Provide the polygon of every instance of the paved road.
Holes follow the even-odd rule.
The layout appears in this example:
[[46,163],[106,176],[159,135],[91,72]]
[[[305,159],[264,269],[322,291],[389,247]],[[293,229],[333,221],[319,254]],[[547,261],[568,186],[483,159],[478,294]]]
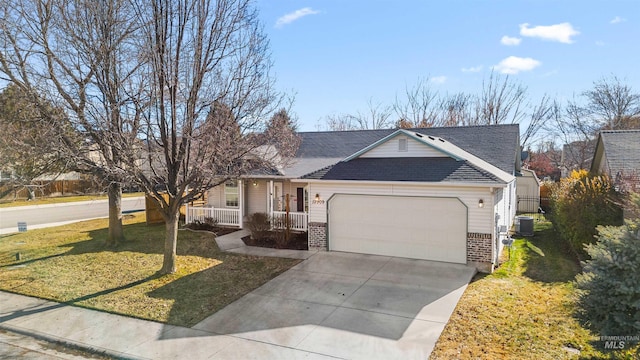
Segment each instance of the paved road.
[[0,359],[36,359],[40,360],[49,359],[54,360],[67,359],[71,360],[92,359],[105,359],[108,357],[72,349],[68,349],[61,345],[51,343],[41,340],[15,333],[0,330]]
[[[0,209],[0,233],[6,233],[12,231],[16,231],[17,226],[17,222],[27,222],[28,228],[35,228],[47,224],[56,224],[88,219],[108,217],[108,200],[96,200],[91,201],[68,203],[4,208]],[[144,197],[122,198],[122,211],[144,210],[145,205],[144,201]]]

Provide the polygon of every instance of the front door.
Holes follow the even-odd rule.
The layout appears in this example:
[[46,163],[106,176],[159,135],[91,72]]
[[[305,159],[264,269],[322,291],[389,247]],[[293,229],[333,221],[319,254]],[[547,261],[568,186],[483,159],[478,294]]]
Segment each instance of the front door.
[[275,184],[274,182],[273,203],[273,210],[276,211],[283,211],[283,203],[284,205],[283,196],[283,184],[280,182],[276,182]]
[[305,208],[305,203],[304,188],[300,187],[299,186],[296,190],[297,209],[295,210],[298,212],[304,212]]

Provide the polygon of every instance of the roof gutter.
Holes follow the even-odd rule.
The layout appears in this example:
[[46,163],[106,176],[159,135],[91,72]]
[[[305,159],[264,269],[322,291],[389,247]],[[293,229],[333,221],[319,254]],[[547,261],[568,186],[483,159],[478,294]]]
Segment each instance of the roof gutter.
[[383,181],[361,180],[333,180],[311,179],[291,179],[291,181],[313,183],[319,184],[323,183],[330,184],[353,184],[376,185],[386,184],[393,185],[427,186],[442,187],[485,187],[491,189],[497,187],[504,188],[508,186],[508,183],[496,182],[485,182],[481,183],[465,182],[424,182],[402,181]]

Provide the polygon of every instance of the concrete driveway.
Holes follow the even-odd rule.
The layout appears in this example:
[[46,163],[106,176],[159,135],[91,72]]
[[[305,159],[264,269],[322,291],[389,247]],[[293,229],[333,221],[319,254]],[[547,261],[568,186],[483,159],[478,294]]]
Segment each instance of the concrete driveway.
[[196,325],[195,329],[273,344],[304,351],[309,355],[356,359],[393,359],[427,359],[461,296],[475,272],[474,268],[454,264],[378,256],[331,252],[320,252]]

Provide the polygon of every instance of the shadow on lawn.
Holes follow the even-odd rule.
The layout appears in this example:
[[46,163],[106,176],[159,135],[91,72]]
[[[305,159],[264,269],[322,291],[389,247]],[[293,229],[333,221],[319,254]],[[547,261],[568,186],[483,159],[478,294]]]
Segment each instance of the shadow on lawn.
[[526,269],[524,275],[533,280],[547,283],[566,282],[573,280],[581,270],[579,262],[575,256],[571,251],[568,245],[560,236],[549,222],[536,223],[535,236],[530,238],[526,238],[523,245],[525,248],[525,255],[524,260]]
[[31,309],[17,311],[6,315],[0,316],[0,323],[13,319],[33,314],[40,313],[70,305],[74,305],[80,302],[92,299],[118,291],[128,289],[139,285],[145,283],[158,277],[160,275],[154,274],[155,275],[113,288],[107,289],[90,294],[85,295],[66,301],[54,304],[50,306],[42,307],[38,306]]
[[200,271],[181,277],[147,293],[147,296],[154,298],[172,300],[172,306],[166,320],[168,324],[191,327],[245,295],[249,291],[254,289],[280,274],[299,262],[299,260],[272,258],[221,253],[216,256],[220,263]]
[[[147,225],[143,223],[136,223],[124,225],[125,240],[114,247],[105,245],[108,234],[107,228],[88,231],[89,240],[80,241],[59,246],[60,249],[71,248],[67,251],[38,257],[32,257],[29,250],[22,250],[19,246],[6,254],[12,257],[20,251],[23,260],[15,261],[0,266],[0,268],[18,267],[32,264],[37,262],[60,257],[105,252],[134,252],[148,254],[164,254],[165,225]],[[215,257],[219,251],[214,240],[214,235],[204,237],[202,233],[195,233],[187,231],[178,231],[177,255],[189,255],[207,257]]]

